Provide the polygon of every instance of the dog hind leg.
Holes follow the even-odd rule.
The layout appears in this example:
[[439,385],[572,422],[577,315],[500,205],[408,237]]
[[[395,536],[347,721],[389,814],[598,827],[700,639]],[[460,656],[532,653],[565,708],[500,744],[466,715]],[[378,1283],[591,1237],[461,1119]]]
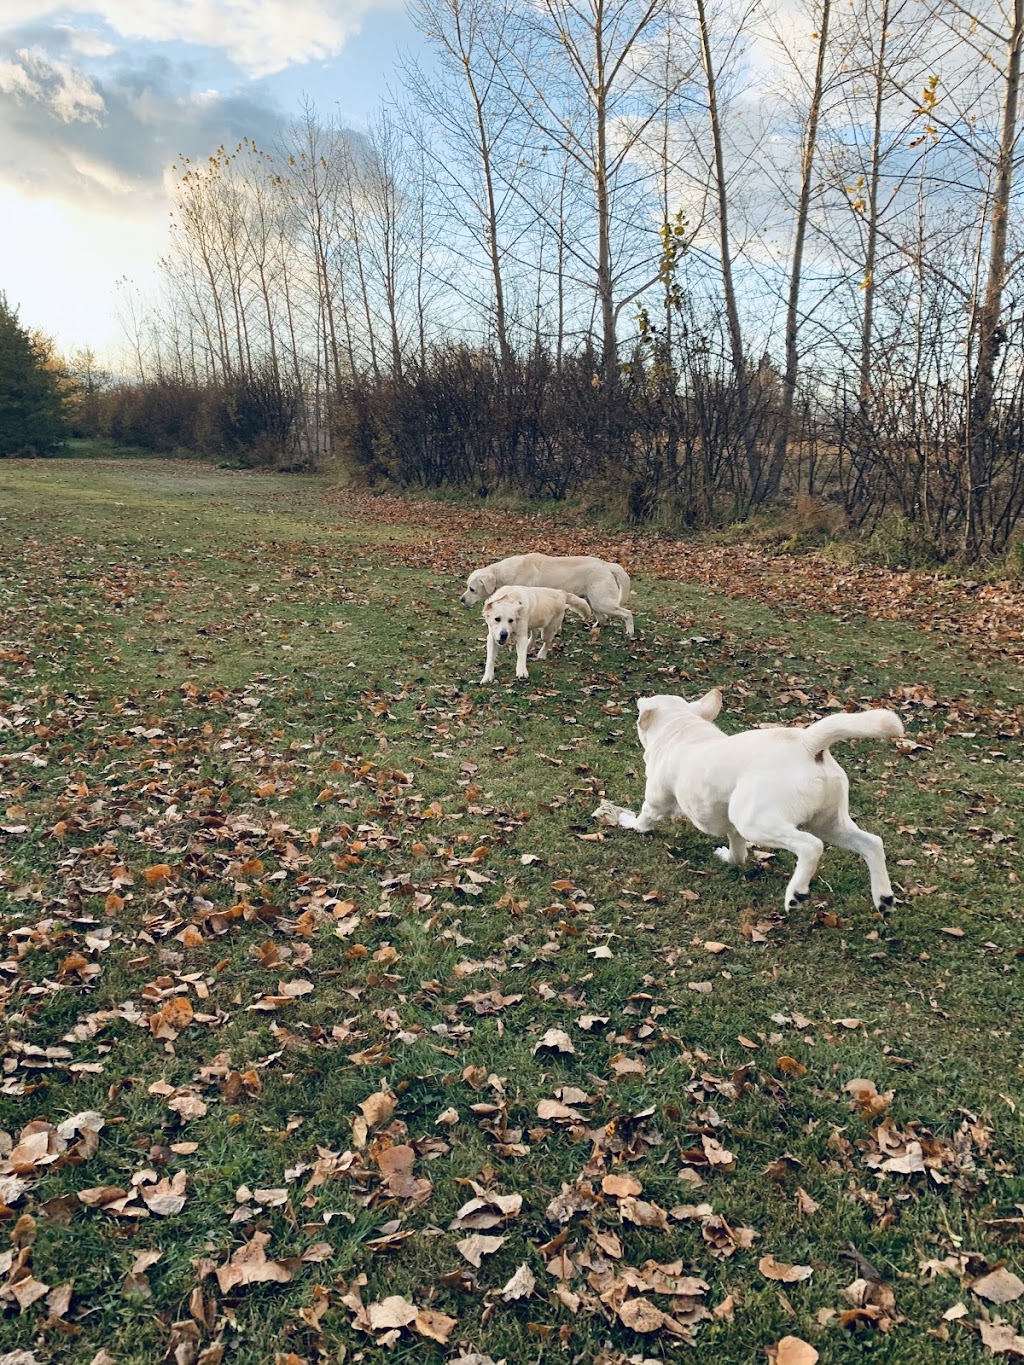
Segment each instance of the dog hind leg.
[[883,842],[880,837],[860,828],[848,815],[844,821],[839,822],[825,833],[825,837],[830,844],[856,853],[866,862],[870,875],[872,900],[876,910],[893,906],[894,899],[886,862]]
[[739,832],[748,843],[786,849],[797,856],[797,865],[786,889],[784,907],[787,911],[794,905],[808,898],[810,886],[824,849],[823,840],[789,823],[773,821],[754,825],[744,825]]

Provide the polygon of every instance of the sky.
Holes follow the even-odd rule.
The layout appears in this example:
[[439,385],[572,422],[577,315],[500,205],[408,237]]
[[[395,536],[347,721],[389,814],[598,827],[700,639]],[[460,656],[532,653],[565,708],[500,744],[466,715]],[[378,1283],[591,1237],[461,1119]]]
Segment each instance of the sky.
[[89,345],[105,363],[114,363],[124,341],[120,316],[151,287],[168,239],[170,167],[179,153],[200,158],[247,135],[265,146],[295,116],[304,97],[359,129],[388,90],[399,53],[418,53],[421,41],[400,0],[63,0],[1,0],[0,25],[0,286],[25,326],[51,335],[64,354]]

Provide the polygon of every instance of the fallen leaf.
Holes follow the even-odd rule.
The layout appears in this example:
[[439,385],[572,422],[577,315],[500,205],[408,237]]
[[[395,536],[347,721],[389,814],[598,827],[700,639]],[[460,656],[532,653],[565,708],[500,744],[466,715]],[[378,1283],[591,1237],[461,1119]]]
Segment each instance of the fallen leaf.
[[1024,1336],[1017,1334],[1013,1326],[1004,1320],[997,1318],[990,1321],[981,1318],[976,1324],[983,1342],[994,1355],[1006,1354],[1024,1360]]
[[186,1201],[185,1191],[187,1176],[186,1171],[178,1171],[172,1179],[164,1178],[154,1184],[142,1184],[138,1190],[142,1199],[152,1214],[164,1217],[180,1212]]
[[1015,1301],[1024,1293],[1024,1281],[1006,1267],[1001,1265],[972,1283],[971,1288],[975,1294],[993,1303],[1000,1304]]
[[543,1048],[565,1053],[575,1054],[576,1050],[569,1036],[561,1028],[550,1028],[538,1041],[531,1050],[534,1055]]
[[773,1346],[766,1347],[766,1351],[770,1365],[815,1365],[819,1358],[819,1353],[814,1347],[804,1340],[794,1336],[786,1336]]
[[292,1272],[282,1263],[267,1257],[265,1250],[270,1234],[265,1232],[256,1232],[250,1242],[237,1249],[224,1265],[216,1268],[216,1277],[222,1294],[230,1293],[235,1288],[255,1283],[271,1282],[286,1283],[292,1279]]
[[811,1216],[819,1210],[820,1204],[813,1199],[802,1187],[798,1187],[796,1191],[797,1208],[801,1216]]
[[390,1296],[379,1302],[367,1305],[366,1312],[370,1328],[375,1332],[404,1327],[415,1321],[420,1311],[407,1299],[401,1296]]
[[397,1106],[397,1097],[388,1092],[379,1091],[372,1094],[358,1104],[368,1126],[373,1128],[388,1122],[393,1115]]
[[419,1334],[441,1344],[447,1344],[451,1334],[457,1324],[458,1319],[437,1310],[425,1309],[420,1309],[417,1313],[412,1325]]
[[490,1236],[478,1233],[474,1233],[469,1236],[460,1240],[456,1244],[457,1248],[466,1260],[476,1268],[480,1268],[482,1257],[494,1254],[507,1240],[507,1236],[499,1235]]
[[602,1191],[617,1198],[639,1195],[643,1190],[642,1183],[632,1177],[613,1174],[608,1174],[602,1178]]
[[517,1269],[513,1275],[501,1290],[500,1294],[505,1303],[531,1296],[537,1283],[535,1277],[527,1264],[523,1263]]
[[758,1267],[761,1274],[772,1280],[787,1283],[794,1283],[801,1282],[809,1278],[813,1273],[812,1267],[804,1265],[792,1265],[777,1261],[773,1255],[767,1254],[759,1258]]
[[632,1297],[618,1307],[618,1316],[623,1323],[637,1333],[647,1333],[659,1330],[665,1323],[667,1315],[643,1297]]

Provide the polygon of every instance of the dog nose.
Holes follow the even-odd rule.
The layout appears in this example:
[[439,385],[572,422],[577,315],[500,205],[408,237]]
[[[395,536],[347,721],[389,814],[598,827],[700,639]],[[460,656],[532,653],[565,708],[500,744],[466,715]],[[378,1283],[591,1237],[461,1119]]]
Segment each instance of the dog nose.
[[499,634],[499,643],[505,643],[508,638],[508,632],[503,630]]

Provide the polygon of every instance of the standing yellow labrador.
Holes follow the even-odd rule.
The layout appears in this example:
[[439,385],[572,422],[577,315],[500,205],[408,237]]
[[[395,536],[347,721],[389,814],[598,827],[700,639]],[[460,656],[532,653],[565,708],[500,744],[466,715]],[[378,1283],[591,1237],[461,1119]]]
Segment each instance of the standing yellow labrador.
[[903,723],[893,711],[880,708],[831,715],[804,727],[782,725],[725,735],[714,723],[723,699],[717,687],[693,703],[672,694],[639,698],[637,729],[645,757],[646,787],[643,805],[638,814],[603,801],[594,815],[602,821],[645,833],[665,817],[684,816],[704,834],[729,841],[715,852],[727,864],[742,865],[750,844],[793,852],[798,861],[785,893],[785,910],[806,899],[826,843],[858,853],[868,866],[872,899],[876,909],[892,907],[893,897],[881,838],[860,828],[850,817],[848,776],[830,753],[830,745],[843,741],[900,737]]
[[593,614],[587,601],[574,594],[552,588],[508,586],[500,589],[488,598],[483,609],[483,616],[488,629],[486,667],[480,683],[488,683],[494,681],[494,667],[499,646],[514,645],[517,657],[516,677],[520,679],[528,678],[526,663],[529,645],[538,639],[541,643],[536,658],[546,658],[549,645],[558,633],[567,608],[589,622]]
[[621,565],[592,556],[552,556],[540,553],[528,553],[507,558],[474,570],[469,576],[466,587],[460,598],[463,605],[470,607],[485,600],[502,587],[513,585],[559,589],[586,599],[599,626],[603,626],[610,619],[622,620],[629,638],[634,635],[633,615],[626,606],[631,590],[630,578]]

